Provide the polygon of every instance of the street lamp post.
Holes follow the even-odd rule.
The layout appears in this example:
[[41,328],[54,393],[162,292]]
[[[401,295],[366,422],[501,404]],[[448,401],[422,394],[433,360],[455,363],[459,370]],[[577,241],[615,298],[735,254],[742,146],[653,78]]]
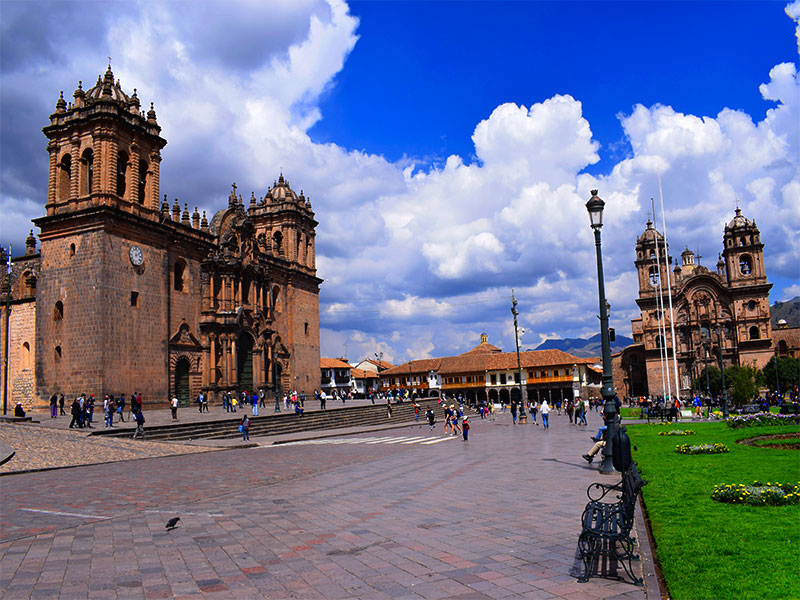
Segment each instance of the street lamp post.
[[[728,408],[728,394],[725,381],[725,372],[722,345],[723,342],[722,337],[722,329],[719,325],[717,328],[720,370],[722,375],[722,392],[721,401],[723,414],[723,418],[726,419],[729,417]],[[710,411],[709,416],[710,418]]]
[[710,385],[708,365],[709,343],[708,337],[703,342],[704,351],[705,371],[705,375],[707,391],[707,398],[710,405],[711,400]]
[[8,364],[10,315],[11,283],[11,272],[12,268],[11,251],[11,246],[9,244],[7,262],[7,271],[6,286],[7,286],[5,318],[4,362],[3,381],[3,414],[7,415],[8,385]]
[[512,305],[511,310],[513,317],[515,333],[515,342],[518,371],[518,381],[520,396],[519,419],[520,424],[527,424],[527,415],[525,411],[525,399],[522,381],[522,374],[519,347],[518,321],[517,320],[518,312],[516,308],[517,302],[512,288]]
[[775,348],[775,363],[776,385],[776,395],[777,393],[776,399],[779,405],[781,402],[781,392],[779,376],[778,363],[779,351],[777,345]]
[[609,330],[608,308],[605,294],[601,246],[602,215],[605,203],[597,196],[598,190],[591,190],[592,195],[586,205],[590,218],[590,225],[594,232],[597,262],[598,286],[603,370],[601,394],[604,401],[604,419],[606,427],[606,443],[603,453],[603,461],[600,467],[600,473],[610,473],[614,472],[612,456],[612,443],[617,434],[617,411],[614,399],[615,393],[613,383]]

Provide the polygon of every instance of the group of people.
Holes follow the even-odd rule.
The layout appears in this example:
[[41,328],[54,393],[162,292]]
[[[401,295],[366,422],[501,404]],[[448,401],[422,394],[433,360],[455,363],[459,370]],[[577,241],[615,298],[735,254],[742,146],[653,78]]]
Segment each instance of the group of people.
[[[463,402],[457,409],[455,404],[448,405],[440,399],[439,403],[442,404],[445,424],[444,429],[445,434],[457,435],[461,432],[463,441],[468,441],[469,432],[470,428],[469,417],[464,415],[463,406]],[[436,422],[435,413],[432,407],[429,407],[426,412],[426,416],[431,432],[435,428]],[[419,410],[419,406],[414,402],[415,417],[418,421]],[[459,420],[461,420],[461,424],[459,427]]]

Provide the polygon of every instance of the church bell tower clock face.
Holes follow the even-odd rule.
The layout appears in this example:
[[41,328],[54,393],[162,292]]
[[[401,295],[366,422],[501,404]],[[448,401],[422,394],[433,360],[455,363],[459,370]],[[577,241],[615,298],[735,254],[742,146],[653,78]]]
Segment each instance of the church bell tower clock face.
[[129,255],[131,263],[135,266],[138,267],[142,266],[144,259],[143,252],[139,247],[134,245],[130,248]]

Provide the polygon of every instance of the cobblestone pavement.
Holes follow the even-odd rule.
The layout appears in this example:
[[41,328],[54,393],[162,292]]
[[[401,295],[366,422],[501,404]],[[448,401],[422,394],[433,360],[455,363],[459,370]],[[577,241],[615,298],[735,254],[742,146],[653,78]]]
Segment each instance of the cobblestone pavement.
[[[585,428],[576,429],[554,415],[549,432],[532,425],[512,426],[506,414],[494,422],[474,420],[469,442],[442,437],[441,424],[431,433],[425,425],[346,438],[330,438],[324,443],[294,443],[4,476],[0,478],[3,500],[0,510],[0,594],[5,598],[175,598],[439,599],[542,598],[644,600],[647,591],[624,582],[594,578],[580,585],[572,574],[586,487],[593,481],[615,481],[619,476],[601,476],[579,457],[589,446]],[[165,532],[164,523],[172,516],[182,517],[177,529]]]
[[128,439],[106,439],[94,437],[87,440],[87,430],[56,430],[28,424],[12,424],[0,423],[0,441],[15,450],[16,454],[10,461],[0,466],[0,474],[38,469],[43,469],[109,462],[125,461],[153,457],[209,451],[211,448],[181,444],[152,442]]

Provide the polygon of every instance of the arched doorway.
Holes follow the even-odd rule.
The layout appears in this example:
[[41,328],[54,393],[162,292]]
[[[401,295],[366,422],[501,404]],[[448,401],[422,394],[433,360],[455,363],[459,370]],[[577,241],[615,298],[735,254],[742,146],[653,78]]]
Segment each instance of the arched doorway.
[[174,386],[175,384],[174,394],[178,399],[180,404],[184,406],[188,406],[190,402],[189,374],[190,368],[189,360],[185,357],[181,357],[177,362],[175,366],[174,379]]
[[485,403],[486,401],[486,391],[482,389],[477,391],[477,399],[478,403]]
[[466,395],[467,404],[471,406],[475,404],[475,394],[474,390],[467,390]]
[[521,398],[521,397],[519,388],[516,387],[511,389],[510,393],[511,401],[519,403]]
[[496,389],[492,389],[488,391],[489,401],[494,404],[498,402],[498,393]]
[[510,403],[509,391],[505,388],[504,388],[500,390],[499,395],[499,399],[501,403],[508,404]]
[[241,390],[253,391],[253,338],[248,334],[243,332],[239,336],[236,343],[237,367],[237,380],[240,392]]

